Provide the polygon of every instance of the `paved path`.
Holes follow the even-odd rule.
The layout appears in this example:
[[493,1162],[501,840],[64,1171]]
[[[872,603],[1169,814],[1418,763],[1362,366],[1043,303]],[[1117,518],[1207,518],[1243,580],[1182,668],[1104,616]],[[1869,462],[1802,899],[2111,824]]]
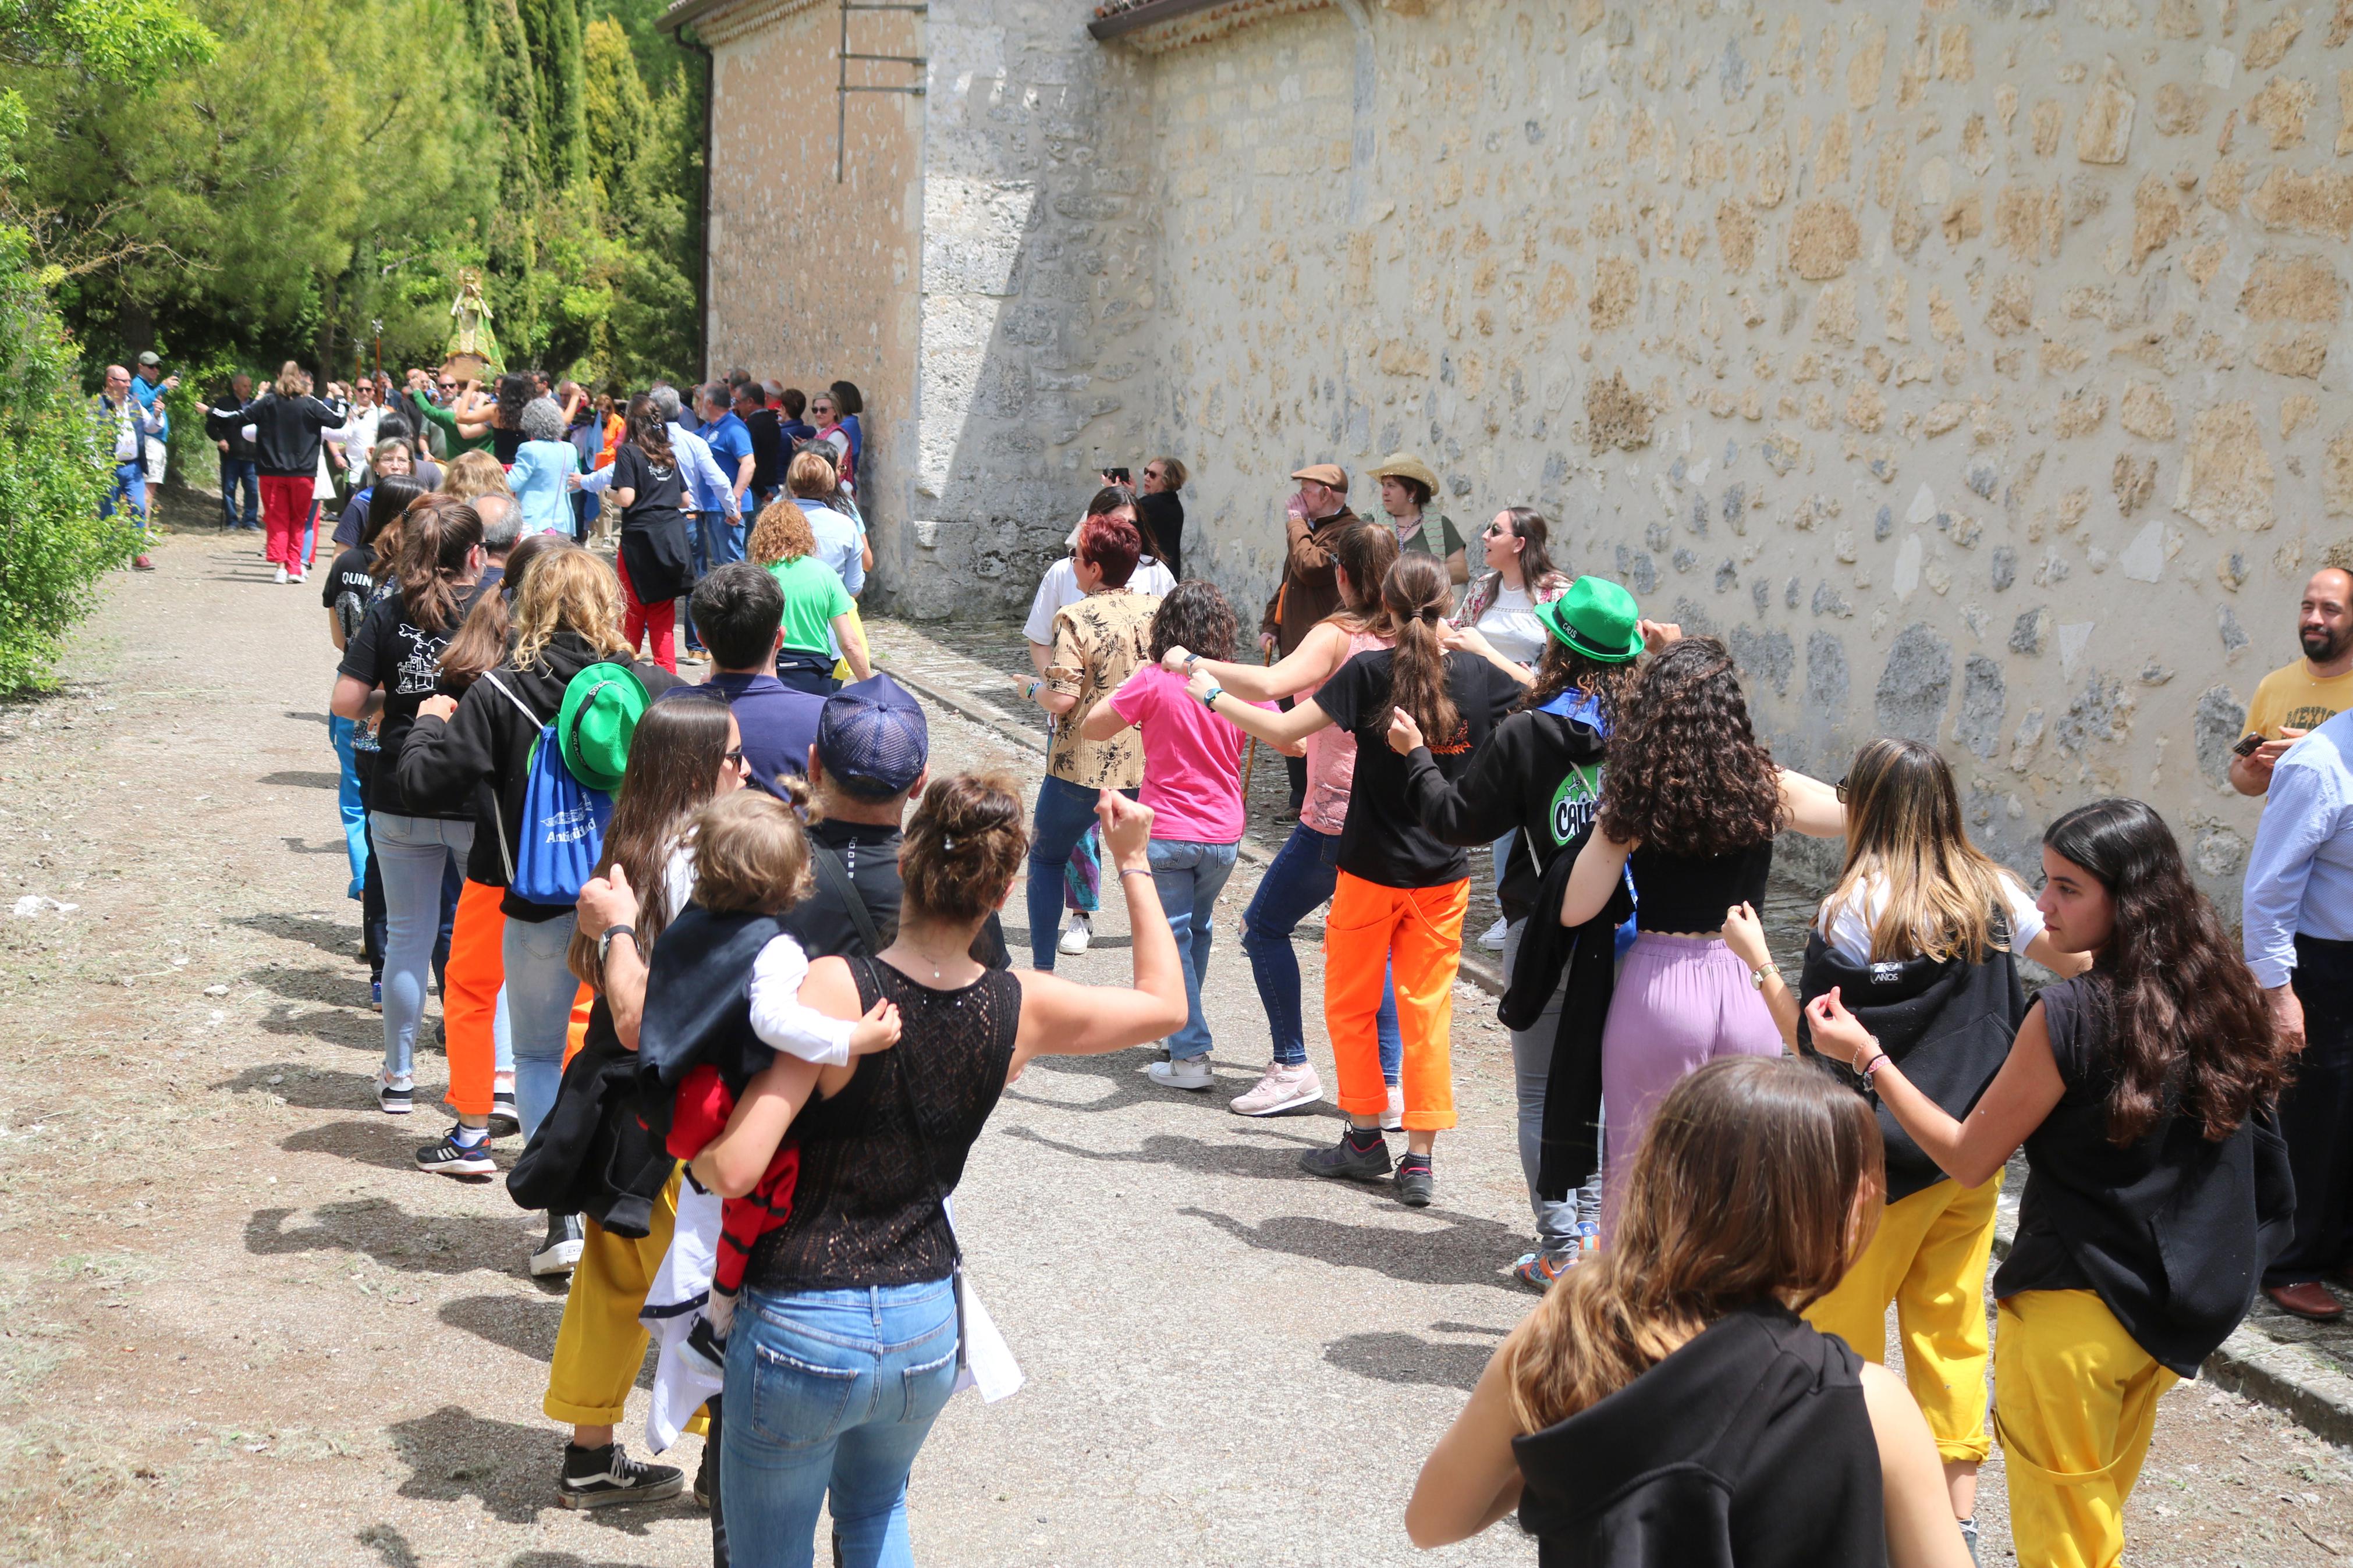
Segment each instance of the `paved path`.
[[[54,697],[0,705],[0,1435],[13,1460],[0,1484],[0,1562],[151,1563],[685,1564],[705,1561],[704,1521],[689,1505],[574,1516],[551,1502],[559,1434],[537,1411],[562,1300],[520,1275],[533,1229],[495,1186],[465,1186],[414,1173],[408,1156],[439,1122],[375,1113],[367,1089],[381,1039],[358,961],[322,716],[332,659],[313,592],[271,586],[248,547],[204,532],[163,542],[156,575],[116,579]],[[976,1279],[1031,1378],[1006,1405],[955,1401],[919,1464],[912,1500],[920,1562],[945,1564],[1533,1563],[1533,1547],[1510,1528],[1427,1560],[1410,1551],[1398,1521],[1416,1468],[1497,1341],[1533,1302],[1497,1274],[1524,1244],[1525,1202],[1511,1143],[1506,1047],[1483,993],[1458,988],[1457,1080],[1463,1128],[1440,1143],[1438,1206],[1411,1213],[1377,1192],[1298,1176],[1295,1153],[1335,1134],[1331,1115],[1244,1122],[1221,1105],[1252,1079],[1267,1047],[1232,928],[1256,875],[1246,868],[1228,894],[1208,995],[1221,1085],[1208,1098],[1155,1089],[1137,1073],[1145,1054],[1033,1067],[978,1143],[959,1201]],[[2133,1516],[2137,1563],[2326,1562],[2319,1541],[2353,1541],[2343,1457],[2257,1404],[2197,1386],[2165,1400],[2158,1446]],[[1003,767],[1030,784],[1035,756],[995,729],[934,710],[935,767]],[[1117,919],[1070,973],[1110,981],[1127,963]],[[910,629],[877,625],[887,657],[914,661],[955,654]],[[1999,1461],[1988,1470],[1988,1563],[2002,1561]],[[420,1052],[420,1100],[441,1085],[438,1054]]]

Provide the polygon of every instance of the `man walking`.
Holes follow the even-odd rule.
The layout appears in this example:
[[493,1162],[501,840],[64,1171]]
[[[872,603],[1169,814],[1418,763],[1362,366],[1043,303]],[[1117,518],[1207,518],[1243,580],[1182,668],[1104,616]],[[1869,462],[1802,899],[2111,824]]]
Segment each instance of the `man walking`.
[[2242,901],[2243,952],[2250,967],[2265,989],[2276,1026],[2301,1053],[2279,1110],[2296,1194],[2293,1238],[2264,1271],[2263,1290],[2282,1310],[2316,1321],[2341,1318],[2344,1309],[2321,1281],[2331,1277],[2348,1284],[2347,1264],[2353,1259],[2353,710],[2337,713],[2290,747],[2271,773],[2266,805],[2247,868]]
[[745,559],[744,507],[756,465],[747,427],[730,406],[731,393],[724,384],[713,383],[700,390],[704,422],[700,432],[722,474],[730,477],[733,508],[739,520],[721,542],[725,550],[713,552],[715,562],[740,561]]
[[92,407],[111,449],[112,479],[99,509],[100,518],[111,517],[118,504],[126,505],[138,521],[142,547],[132,564],[138,571],[153,571],[152,559],[143,547],[149,520],[144,444],[161,430],[160,413],[141,402],[133,393],[133,379],[125,366],[109,365],[105,373],[103,389]]
[[2233,757],[2228,773],[2231,784],[2241,795],[2262,797],[2269,787],[2274,767],[2291,745],[2337,713],[2353,708],[2353,571],[2325,565],[2308,579],[2299,607],[2299,637],[2304,657],[2268,674],[2258,685],[2247,716],[2247,733],[2262,736],[2263,743],[2248,755]]
[[[1286,555],[1279,585],[1262,615],[1260,642],[1270,659],[1289,656],[1310,629],[1340,607],[1331,543],[1341,529],[1360,521],[1345,504],[1350,478],[1339,465],[1321,462],[1293,473],[1299,489],[1288,504]],[[1306,781],[1304,758],[1285,758],[1290,785],[1290,813],[1294,819],[1303,803]]]
[[[206,431],[218,447],[222,507],[222,525],[225,530],[259,530],[260,522],[258,456],[250,426],[233,416],[252,401],[252,377],[240,371],[230,377],[231,396],[224,408],[216,408],[204,415]],[[241,490],[244,499],[241,521],[237,500]]]

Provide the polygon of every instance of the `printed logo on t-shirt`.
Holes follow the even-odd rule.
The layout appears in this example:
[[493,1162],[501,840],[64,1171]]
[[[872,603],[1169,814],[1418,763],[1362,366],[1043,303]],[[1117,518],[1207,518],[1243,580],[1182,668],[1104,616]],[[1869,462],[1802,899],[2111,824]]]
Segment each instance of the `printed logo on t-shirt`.
[[1903,966],[1900,963],[1889,962],[1873,962],[1869,966],[1870,977],[1873,984],[1877,985],[1893,984],[1901,979]]
[[1550,807],[1550,828],[1556,847],[1565,847],[1593,823],[1598,808],[1603,766],[1598,764],[1572,767],[1556,790]]
[[2284,727],[2308,730],[2316,729],[2336,717],[2338,710],[2316,704],[2308,704],[2289,710],[2283,717],[2281,722]]
[[400,664],[396,673],[398,693],[404,695],[427,695],[434,691],[438,674],[438,660],[447,645],[447,637],[428,637],[419,635],[411,638],[411,650]]

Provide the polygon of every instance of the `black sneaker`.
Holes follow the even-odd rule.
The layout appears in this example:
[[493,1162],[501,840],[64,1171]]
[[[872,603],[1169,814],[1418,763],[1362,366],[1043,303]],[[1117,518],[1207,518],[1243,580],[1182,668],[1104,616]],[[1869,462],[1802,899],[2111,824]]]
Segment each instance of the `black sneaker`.
[[569,1275],[575,1268],[585,1245],[585,1233],[578,1215],[550,1213],[543,1244],[530,1256],[529,1270],[534,1278],[553,1278]]
[[458,1128],[454,1127],[441,1141],[417,1148],[415,1161],[421,1171],[470,1180],[486,1180],[497,1173],[486,1139],[472,1143],[461,1142]]
[[[1300,1157],[1300,1167],[1308,1173],[1325,1177],[1373,1182],[1390,1178],[1392,1168],[1386,1142],[1376,1130],[1361,1130],[1350,1128],[1334,1148],[1309,1151]],[[1374,1141],[1366,1147],[1356,1142],[1361,1132],[1370,1131]]]
[[558,1489],[558,1503],[569,1509],[589,1509],[666,1500],[677,1497],[685,1488],[684,1471],[676,1467],[650,1464],[630,1458],[619,1442],[595,1448],[566,1445]]
[[723,1381],[727,1349],[726,1338],[717,1333],[707,1317],[698,1314],[680,1349],[680,1356],[693,1369]]
[[1427,1207],[1434,1196],[1434,1179],[1430,1156],[1408,1153],[1398,1160],[1394,1175],[1394,1184],[1398,1201],[1408,1207]]
[[377,1098],[380,1110],[387,1114],[405,1115],[412,1112],[414,1100],[413,1083],[407,1080],[393,1079],[380,1072],[377,1078]]
[[492,1097],[492,1105],[487,1122],[490,1138],[496,1139],[511,1137],[520,1133],[521,1128],[513,1094],[508,1091],[496,1091]]

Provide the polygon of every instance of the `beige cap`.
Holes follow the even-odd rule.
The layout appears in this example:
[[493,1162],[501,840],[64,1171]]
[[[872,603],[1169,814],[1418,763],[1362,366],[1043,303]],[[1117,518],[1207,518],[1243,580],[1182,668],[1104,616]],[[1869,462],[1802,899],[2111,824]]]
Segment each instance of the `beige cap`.
[[1376,479],[1386,478],[1409,479],[1421,482],[1434,496],[1440,488],[1438,477],[1420,458],[1409,453],[1395,452],[1369,471]]
[[1329,463],[1310,465],[1291,474],[1292,479],[1319,483],[1344,493],[1349,487],[1349,479],[1345,470],[1337,465]]

